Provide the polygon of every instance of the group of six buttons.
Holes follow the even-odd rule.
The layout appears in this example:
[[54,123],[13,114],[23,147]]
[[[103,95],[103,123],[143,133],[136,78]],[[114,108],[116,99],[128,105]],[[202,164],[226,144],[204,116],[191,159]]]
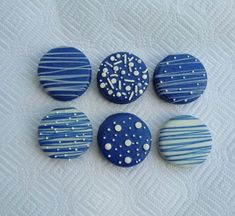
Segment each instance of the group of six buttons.
[[[91,80],[91,66],[87,57],[78,49],[71,47],[59,47],[49,51],[41,58],[38,69],[38,74],[41,86],[45,89],[47,93],[57,100],[66,101],[72,100],[81,95],[87,90]],[[116,165],[124,167],[134,166],[144,160],[150,150],[152,141],[151,134],[147,126],[141,119],[134,115],[129,113],[118,113],[108,117],[100,126],[97,137],[99,147],[104,156],[111,162]],[[92,142],[92,127],[90,121],[84,113],[70,107],[66,108],[54,109],[42,119],[38,129],[39,143],[43,151],[51,158],[64,159],[70,159],[75,158],[86,152]],[[205,124],[202,123],[198,118],[188,115],[181,115],[168,120],[160,130],[158,147],[161,156],[169,162],[173,164],[184,166],[194,166],[205,161],[211,149],[211,135]],[[188,54],[178,54],[176,55],[170,55],[163,59],[156,67],[153,80],[155,89],[160,98],[168,102],[175,104],[182,104],[189,103],[199,98],[206,88],[207,82],[207,76],[205,68],[199,60],[193,56]],[[111,55],[104,59],[99,68],[97,76],[97,82],[101,93],[110,101],[119,104],[126,104],[136,100],[142,95],[147,88],[149,83],[149,77],[148,70],[143,60],[133,54],[126,52],[119,52]]]

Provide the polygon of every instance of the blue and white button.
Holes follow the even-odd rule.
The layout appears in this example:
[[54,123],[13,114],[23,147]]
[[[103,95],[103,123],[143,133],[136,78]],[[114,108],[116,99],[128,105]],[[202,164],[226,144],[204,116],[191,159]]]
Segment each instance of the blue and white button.
[[189,103],[195,100],[200,97],[203,93],[206,87],[207,83],[207,74],[205,69],[202,63],[198,59],[191,55],[187,54],[179,54],[175,55],[169,55],[159,63],[155,70],[154,77],[154,81],[155,89],[157,93],[161,98],[167,102],[175,104],[182,104]]
[[193,116],[187,115],[183,115],[172,118],[166,122],[160,130],[159,141],[159,151],[162,157],[167,161],[172,164],[186,167],[199,165],[205,161],[212,148],[212,139],[211,134],[206,125],[197,118]]
[[97,78],[98,86],[102,94],[110,101],[119,104],[125,104],[134,101],[142,95],[146,89],[149,83],[149,77],[148,70],[144,62],[138,57],[133,54],[126,52],[119,52],[111,55],[106,58],[101,64],[98,71]]
[[39,144],[41,148],[49,157],[59,159],[71,159],[76,158],[86,152],[92,142],[92,126],[89,120],[85,114],[81,112],[74,108],[63,108],[59,109],[55,109],[53,110],[41,120],[41,122],[38,128],[38,132]]
[[128,113],[119,113],[110,116],[102,123],[99,129],[98,134],[98,143],[99,147],[105,158],[106,158],[112,163],[118,166],[125,167],[130,167],[138,164],[142,162],[148,154],[150,150],[151,146],[151,134],[146,124],[140,119],[136,116],[132,114]]
[[52,49],[45,54],[41,59],[38,68],[38,75],[41,85],[49,95],[58,100],[65,101],[72,100],[81,95],[86,91],[90,83],[91,79],[91,66],[89,61],[87,57],[79,50],[75,48],[71,47],[61,47]]

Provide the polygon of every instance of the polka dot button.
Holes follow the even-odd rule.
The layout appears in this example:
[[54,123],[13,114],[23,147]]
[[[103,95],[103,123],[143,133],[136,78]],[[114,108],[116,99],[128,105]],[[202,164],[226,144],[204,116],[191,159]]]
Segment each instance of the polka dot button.
[[195,100],[200,97],[203,93],[206,87],[207,83],[207,74],[205,69],[202,63],[198,59],[191,55],[187,54],[179,54],[175,55],[169,55],[159,63],[155,70],[154,77],[154,81],[155,89],[159,96],[164,100],[170,103],[178,104],[182,104],[189,103]]
[[38,75],[41,85],[49,95],[58,100],[65,101],[72,100],[81,95],[85,92],[89,85],[91,80],[91,66],[89,61],[85,55],[79,50],[75,48],[71,47],[61,47],[52,49],[45,54],[41,59],[38,68]]
[[119,104],[125,104],[134,101],[142,95],[148,86],[149,80],[148,70],[145,64],[141,59],[134,55],[130,53],[124,52],[118,52],[120,53],[115,53],[107,57],[101,64],[98,71],[97,78],[98,86],[101,92],[106,98],[112,102]]
[[48,156],[52,158],[63,159],[72,159],[77,157],[86,152],[92,142],[92,127],[90,122],[86,115],[74,108],[64,108],[60,109],[55,109],[53,110],[41,120],[38,130],[39,143],[41,148]]
[[119,113],[110,116],[102,123],[99,129],[98,134],[98,144],[102,153],[109,161],[118,166],[125,167],[130,167],[138,164],[143,161],[149,152],[151,147],[151,135],[149,130],[146,124],[140,119],[136,116],[132,114],[128,113]]
[[188,115],[183,115],[172,118],[168,121],[163,126],[160,130],[159,141],[159,151],[162,157],[167,161],[172,164],[182,166],[195,166],[204,162],[211,150],[212,145],[211,144],[212,139],[211,134],[206,125],[201,122],[198,118]]

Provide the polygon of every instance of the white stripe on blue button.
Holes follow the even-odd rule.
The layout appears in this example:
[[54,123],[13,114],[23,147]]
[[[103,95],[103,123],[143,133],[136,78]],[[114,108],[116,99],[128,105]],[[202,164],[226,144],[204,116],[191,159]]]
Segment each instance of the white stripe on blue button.
[[170,55],[163,59],[158,65],[155,70],[154,77],[154,83],[155,89],[157,93],[161,98],[167,102],[175,104],[182,104],[189,103],[195,100],[200,97],[203,93],[206,87],[207,83],[207,74],[205,69],[202,63],[198,59],[191,55],[187,54],[178,54],[176,55]]
[[59,109],[55,109],[53,110],[41,120],[41,122],[38,128],[38,132],[39,144],[41,148],[48,156],[52,158],[63,159],[72,159],[77,157],[83,154],[87,151],[89,147],[92,142],[92,126],[89,119],[87,117],[83,112],[81,112],[74,108],[63,108]]

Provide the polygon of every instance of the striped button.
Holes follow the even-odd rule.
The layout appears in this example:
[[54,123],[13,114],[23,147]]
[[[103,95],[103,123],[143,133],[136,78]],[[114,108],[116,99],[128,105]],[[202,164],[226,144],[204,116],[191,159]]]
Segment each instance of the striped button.
[[211,144],[212,139],[211,134],[206,125],[201,122],[198,118],[188,115],[183,115],[172,118],[166,122],[164,126],[160,129],[159,144],[159,151],[162,157],[170,163],[175,165],[186,166],[194,166],[203,163],[206,159],[211,150],[212,145]]
[[207,74],[205,69],[202,63],[198,59],[191,55],[187,54],[178,54],[176,55],[169,55],[159,63],[155,70],[154,75],[154,83],[155,89],[160,98],[170,103],[177,104],[182,104],[189,103],[195,100],[200,97],[203,93],[206,87],[207,83]]
[[86,152],[92,142],[92,126],[89,120],[85,114],[81,112],[74,108],[63,108],[61,109],[55,109],[53,110],[41,120],[41,122],[38,128],[38,132],[39,144],[41,148],[48,156],[52,158],[63,159],[72,159],[77,157]]
[[72,47],[61,47],[59,48],[55,48],[46,53],[41,59],[38,68],[38,75],[41,85],[49,95],[58,100],[64,101],[68,101],[76,98],[84,93],[88,87],[90,83],[91,79],[91,66],[89,61],[85,55],[79,50]]

